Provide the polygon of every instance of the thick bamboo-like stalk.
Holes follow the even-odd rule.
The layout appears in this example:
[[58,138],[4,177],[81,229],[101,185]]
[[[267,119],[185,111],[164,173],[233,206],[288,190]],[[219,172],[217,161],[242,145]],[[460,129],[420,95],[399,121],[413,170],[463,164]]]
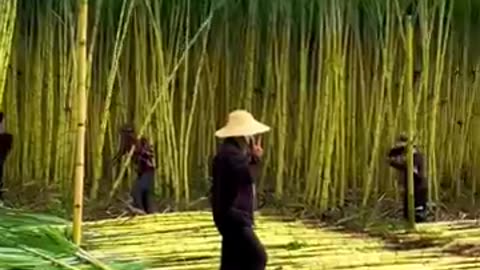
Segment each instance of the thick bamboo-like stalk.
[[[54,98],[54,59],[52,56],[54,46],[53,41],[54,32],[50,31],[46,36],[45,45],[43,49],[43,53],[45,66],[46,87],[42,91],[43,98],[42,98],[43,126],[41,130],[43,134],[42,147],[41,151],[44,155],[42,166],[43,173],[41,176],[48,187],[53,182],[51,178],[52,156],[53,155],[52,140],[54,129],[53,130]],[[47,27],[51,29],[55,27],[52,16],[48,16],[46,20]],[[47,6],[47,10],[53,10],[51,1]]]
[[[430,66],[431,44],[434,20],[434,16],[431,15],[430,6],[428,1],[422,1],[419,6],[419,16],[422,45],[422,66],[421,85],[423,94],[424,106],[425,124],[424,126],[428,132],[433,133],[436,131],[427,129],[431,128],[428,125],[430,118],[429,119],[428,103],[428,99],[430,91],[430,84],[431,72]],[[433,179],[429,176],[432,176],[428,173],[428,186],[430,187],[428,190],[428,201],[431,202],[432,200],[432,183]],[[427,173],[431,171],[431,169],[428,165],[431,165],[429,157],[427,161]],[[424,136],[425,138],[425,145],[429,146],[429,140],[428,136]]]
[[73,210],[73,229],[72,231],[75,244],[80,245],[82,238],[82,227],[83,205],[84,172],[85,170],[84,164],[85,156],[85,139],[87,108],[86,92],[87,78],[87,65],[88,61],[87,56],[87,35],[88,13],[88,0],[79,0],[78,5],[77,44],[77,57],[78,64],[77,68],[78,76],[78,119],[77,142],[76,154],[75,177],[74,181],[75,183]]
[[288,123],[287,122],[288,115],[287,114],[287,96],[289,81],[288,75],[289,73],[289,56],[291,36],[291,15],[288,6],[279,4],[279,12],[284,15],[283,22],[277,21],[277,25],[283,25],[288,30],[284,32],[284,37],[280,38],[280,42],[276,42],[276,60],[278,61],[276,67],[276,73],[278,80],[277,84],[275,112],[277,119],[278,136],[276,139],[277,152],[275,181],[275,196],[279,199],[283,198],[284,190],[284,181],[286,158],[286,144]]
[[[295,127],[301,133],[305,133],[305,126],[307,126],[305,122],[306,115],[305,113],[307,105],[308,66],[308,58],[310,45],[307,40],[311,37],[312,31],[313,16],[312,15],[313,8],[310,6],[309,12],[307,12],[307,8],[302,5],[300,13],[302,17],[307,16],[309,20],[302,20],[300,24],[300,35],[299,48],[300,52],[299,71],[299,90],[297,106],[297,121]],[[304,167],[304,161],[302,157],[306,152],[304,148],[305,138],[300,133],[295,139],[292,159],[292,163],[294,174],[290,176],[296,179],[300,176]],[[300,182],[297,179],[295,187],[298,192],[300,191]]]
[[242,98],[238,101],[244,103],[240,105],[240,106],[248,110],[251,110],[253,103],[253,96],[255,85],[255,74],[256,68],[257,42],[258,28],[256,20],[259,18],[257,11],[259,3],[259,0],[253,0],[249,1],[247,26],[245,46],[245,53],[246,57],[245,62],[245,69],[244,73],[245,81],[245,85],[242,91]]
[[[208,28],[203,39],[203,44],[202,53],[198,62],[199,66],[196,75],[194,86],[194,90],[192,103],[189,116],[188,116],[185,137],[185,141],[191,141],[191,135],[194,115],[197,111],[197,107],[200,85],[200,77],[204,69],[204,63],[206,56],[206,52],[208,37],[208,35],[210,28]],[[186,144],[186,148],[184,150],[183,167],[185,171],[184,174],[184,194],[185,202],[189,203],[190,199],[189,176],[188,171],[190,144]]]
[[[32,51],[35,57],[31,60],[34,64],[31,68],[31,73],[29,88],[30,93],[28,99],[31,106],[28,111],[32,120],[34,119],[34,115],[30,113],[30,108],[34,111],[40,111],[41,107],[42,91],[43,85],[42,81],[44,69],[42,55],[42,46],[32,46]],[[32,127],[29,131],[31,146],[29,155],[34,157],[32,164],[33,171],[31,173],[31,178],[34,180],[42,179],[41,174],[42,167],[41,164],[43,155],[42,150],[42,144],[34,143],[37,138],[41,138],[42,128],[42,120],[38,121],[33,121]],[[32,38],[32,42],[43,44],[45,33],[44,29],[39,29],[40,35],[36,38]]]
[[[337,77],[339,85],[339,118],[338,137],[336,141],[337,149],[336,155],[338,158],[336,163],[338,176],[332,181],[335,183],[339,182],[338,189],[334,189],[334,194],[339,193],[338,201],[332,201],[332,207],[337,207],[335,206],[343,207],[345,202],[347,183],[347,177],[348,173],[346,171],[348,167],[348,160],[346,155],[348,147],[346,135],[348,128],[348,122],[346,114],[347,104],[347,87],[349,80],[346,75],[348,68],[347,62],[348,60],[348,56],[347,51],[351,33],[349,26],[344,23],[345,22],[340,21],[340,27],[343,31],[344,34],[340,44],[338,44],[341,48],[339,63],[337,67]],[[344,7],[343,13],[346,14],[353,12],[348,7]],[[342,10],[339,10],[340,15]]]
[[[306,178],[306,202],[313,203],[315,198],[316,191],[319,184],[319,170],[323,169],[323,159],[321,159],[323,151],[322,144],[325,139],[325,130],[327,123],[328,101],[330,93],[329,80],[328,75],[325,79],[323,76],[324,68],[323,70],[324,57],[328,55],[329,43],[325,44],[321,43],[317,50],[316,64],[318,65],[316,74],[317,78],[315,86],[317,90],[313,96],[312,94],[312,103],[313,107],[311,120],[312,126],[310,144],[311,146],[309,150],[308,155]],[[319,19],[318,24],[318,34],[320,38],[326,38],[325,30],[326,23],[324,19]],[[321,7],[318,7],[318,12],[323,15]],[[325,85],[324,91],[320,90],[323,85]]]
[[[72,21],[69,16],[70,8],[67,1],[63,1],[61,8],[62,19],[66,24],[57,24],[57,33],[60,41],[58,47],[58,69],[57,73],[59,78],[58,85],[56,112],[57,117],[56,122],[56,128],[53,135],[54,141],[53,149],[58,149],[55,154],[54,177],[54,183],[61,186],[63,188],[71,186],[71,175],[72,171],[70,167],[71,152],[74,148],[72,137],[72,133],[69,124],[69,120],[73,120],[72,115],[72,105],[69,99],[71,95],[71,88],[75,88],[74,73],[73,69],[67,68],[70,66],[75,66],[74,54],[71,53],[70,49],[74,43],[70,35],[72,30],[69,28]],[[72,192],[68,192],[65,197],[67,199]]]
[[[187,105],[187,91],[189,84],[190,58],[190,50],[185,50],[185,56],[183,66],[183,77],[182,83],[183,89],[177,89],[182,90],[180,94],[181,98],[180,105],[178,113],[180,114],[180,128],[179,132],[180,137],[179,142],[179,151],[178,162],[179,166],[178,169],[180,173],[179,176],[180,177],[179,182],[177,186],[178,191],[176,196],[176,200],[180,202],[180,194],[183,187],[186,196],[184,197],[188,200],[189,194],[186,187],[187,187],[188,175],[187,170],[184,166],[186,162],[186,151],[187,139],[185,133],[186,133],[187,117],[188,110]],[[191,24],[190,19],[191,21],[191,0],[185,0],[186,10],[185,23],[184,42],[184,46],[187,47],[190,39]]]
[[344,36],[342,34],[345,30],[342,23],[343,6],[337,2],[333,1],[329,3],[330,5],[330,15],[329,22],[333,31],[330,38],[331,43],[330,64],[327,71],[330,75],[333,91],[331,103],[332,103],[330,118],[330,130],[327,135],[325,153],[324,160],[325,158],[321,185],[320,192],[320,196],[317,198],[320,211],[325,211],[328,206],[330,192],[329,191],[332,180],[332,166],[334,146],[340,129],[339,125],[341,124],[339,110],[341,102],[343,87],[341,84],[341,80],[343,72],[345,57],[343,51],[343,40]]
[[2,108],[5,85],[6,83],[7,69],[10,62],[10,58],[11,46],[15,28],[16,17],[17,11],[17,0],[10,1],[2,1],[0,4],[0,14],[2,14],[0,17],[0,108]]
[[[374,183],[375,177],[375,167],[380,150],[381,131],[383,128],[386,109],[385,105],[386,86],[390,77],[389,74],[390,52],[392,44],[390,39],[391,31],[392,13],[389,9],[390,5],[388,1],[386,10],[387,22],[383,35],[384,35],[382,50],[381,54],[383,59],[381,80],[380,81],[378,90],[379,92],[376,104],[377,110],[374,125],[373,145],[371,145],[370,156],[368,162],[367,168],[365,171],[364,188],[364,192],[362,200],[362,206],[366,208],[372,187],[372,183]],[[371,127],[368,123],[366,127]],[[373,105],[372,110],[373,112]]]
[[[436,139],[437,115],[440,104],[440,92],[444,67],[445,56],[449,34],[449,24],[452,13],[452,7],[450,10],[446,10],[447,1],[442,1],[440,9],[438,25],[437,48],[435,63],[435,74],[436,74],[433,87],[433,97],[430,115],[430,126],[429,130],[430,132],[428,156],[428,169],[429,167],[428,175],[429,187],[433,189],[430,196],[434,201],[438,201],[439,197],[439,184],[437,178],[437,165],[435,161],[437,156],[436,153]],[[447,23],[445,27],[444,20],[445,14],[447,14]]]
[[415,218],[414,195],[414,155],[415,125],[416,117],[415,117],[413,80],[414,64],[414,50],[413,46],[414,42],[413,31],[413,19],[409,15],[406,19],[406,53],[407,57],[406,61],[407,66],[406,71],[406,115],[408,130],[408,141],[406,151],[407,177],[407,185],[408,217],[409,225],[413,230],[415,227]]
[[[357,110],[358,94],[355,90],[350,96],[346,92],[346,97],[349,107],[347,108],[348,114],[348,130],[345,132],[348,134],[346,139],[349,144],[347,153],[352,155],[357,156],[357,151],[356,143],[357,139],[353,137],[356,132],[357,122]],[[356,159],[351,159],[349,168],[350,182],[349,187],[356,193],[358,189],[358,176],[357,174],[358,170],[357,166],[358,164]],[[356,47],[351,55],[350,61],[349,62],[350,66],[349,70],[351,75],[347,88],[353,88],[356,86],[358,73],[354,72],[356,67],[356,56],[358,52]],[[355,42],[357,37],[352,37],[351,42]]]
[[[274,123],[277,118],[272,113],[272,107],[274,91],[274,79],[273,81],[275,62],[270,60],[265,63],[264,72],[265,80],[262,91],[263,99],[261,103],[262,108],[260,118],[262,122],[267,123]],[[264,190],[266,185],[266,179],[270,169],[268,165],[274,157],[267,152],[266,157],[263,163],[261,179],[260,177],[257,190]],[[265,58],[269,59],[275,56],[275,42],[273,42],[273,38],[276,34],[276,31],[268,31],[266,34],[268,38],[266,39],[269,41],[265,46]],[[272,145],[274,140],[270,134],[264,141],[264,146],[267,151],[271,150]],[[268,25],[274,29],[275,24],[276,20],[276,15],[272,14],[268,19]],[[227,71],[224,78],[226,79],[230,77]]]

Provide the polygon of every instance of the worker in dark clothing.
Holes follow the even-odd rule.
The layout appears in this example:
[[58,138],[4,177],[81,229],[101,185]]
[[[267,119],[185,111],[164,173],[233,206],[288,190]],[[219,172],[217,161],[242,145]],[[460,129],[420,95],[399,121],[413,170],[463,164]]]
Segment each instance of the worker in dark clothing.
[[230,113],[227,125],[216,132],[216,136],[224,140],[214,158],[212,168],[213,180],[210,200],[212,208],[214,222],[222,237],[221,260],[220,270],[262,270],[266,268],[267,256],[265,249],[253,230],[255,201],[255,179],[258,173],[261,158],[263,151],[260,141],[255,142],[253,136],[267,132],[271,129],[254,119],[250,113],[241,110]]
[[13,136],[10,134],[5,132],[4,123],[4,116],[3,112],[0,112],[0,201],[3,201],[4,182],[3,181],[3,168],[7,157],[11,150],[13,141]]
[[[427,199],[428,193],[427,180],[425,175],[424,160],[423,154],[414,145],[414,196],[415,218],[415,222],[423,222],[426,220],[427,210]],[[408,195],[407,188],[408,184],[406,156],[406,148],[408,139],[405,135],[401,135],[398,139],[396,144],[390,151],[388,156],[389,158],[390,165],[400,171],[402,183],[404,188],[403,209],[403,214],[405,219],[408,219]]]
[[153,148],[145,137],[138,139],[134,129],[129,125],[127,125],[121,129],[121,143],[119,152],[114,158],[114,162],[118,161],[123,156],[129,152],[133,146],[134,148],[133,159],[136,164],[138,176],[133,186],[131,193],[133,200],[133,207],[134,207],[146,213],[153,213],[153,209],[152,198],[154,190],[154,176],[155,170],[154,153]]

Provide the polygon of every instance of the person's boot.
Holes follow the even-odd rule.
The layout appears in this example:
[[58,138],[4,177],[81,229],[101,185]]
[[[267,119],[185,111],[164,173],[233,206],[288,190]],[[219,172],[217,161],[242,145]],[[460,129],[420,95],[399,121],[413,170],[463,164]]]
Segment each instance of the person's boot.
[[415,209],[415,222],[420,223],[425,222],[427,217],[427,210],[425,206],[417,206]]

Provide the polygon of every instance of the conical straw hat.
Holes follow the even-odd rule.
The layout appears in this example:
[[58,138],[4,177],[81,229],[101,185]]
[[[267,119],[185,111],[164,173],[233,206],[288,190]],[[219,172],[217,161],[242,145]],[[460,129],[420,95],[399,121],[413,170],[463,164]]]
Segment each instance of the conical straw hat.
[[264,133],[270,131],[270,127],[266,126],[265,124],[261,123],[254,118],[251,113],[244,110],[237,110],[229,113],[227,124],[222,128],[216,131],[215,136],[219,138],[251,136]]

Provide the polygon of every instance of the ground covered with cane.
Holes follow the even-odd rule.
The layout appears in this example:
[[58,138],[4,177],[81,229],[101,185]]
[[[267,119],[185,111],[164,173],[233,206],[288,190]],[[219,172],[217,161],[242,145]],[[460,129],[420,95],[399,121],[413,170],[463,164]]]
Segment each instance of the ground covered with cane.
[[[257,233],[266,246],[269,256],[268,269],[431,269],[480,269],[474,245],[480,234],[480,228],[472,222],[435,223],[419,225],[417,234],[404,235],[402,231],[395,232],[389,240],[377,239],[366,235],[343,232],[339,229],[315,222],[301,221],[272,216],[258,216]],[[106,258],[121,258],[125,260],[141,260],[151,269],[177,270],[184,269],[208,270],[218,268],[220,243],[218,233],[212,225],[211,214],[207,212],[185,212],[150,216],[131,219],[106,220],[88,224],[88,230],[91,234],[87,242],[94,255]],[[480,253],[480,245],[476,252]]]
[[[127,269],[157,269],[168,270],[193,269],[198,270],[217,269],[219,261],[219,236],[212,224],[211,214],[207,212],[185,212],[121,218],[96,221],[86,224],[85,233],[86,237],[82,249],[78,249],[67,240],[68,223],[57,218],[13,210],[1,210],[0,215],[2,219],[0,240],[0,269],[102,269],[106,270]],[[480,246],[476,246],[480,232],[479,226],[473,221],[430,223],[419,225],[415,234],[407,234],[402,231],[392,231],[388,237],[374,237],[364,234],[345,231],[341,228],[326,225],[317,221],[300,220],[270,215],[259,215],[257,230],[259,236],[266,245],[269,256],[268,269],[448,269],[479,269],[480,265],[477,258],[480,253]]]

